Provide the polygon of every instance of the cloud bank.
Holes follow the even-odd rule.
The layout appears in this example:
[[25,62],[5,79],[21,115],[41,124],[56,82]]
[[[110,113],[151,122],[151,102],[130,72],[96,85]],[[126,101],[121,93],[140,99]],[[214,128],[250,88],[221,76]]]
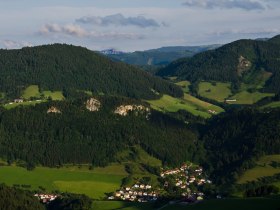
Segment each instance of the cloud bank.
[[140,34],[130,33],[124,33],[112,31],[110,32],[105,32],[89,31],[85,29],[78,25],[73,24],[61,25],[54,23],[52,24],[45,24],[39,31],[39,35],[43,35],[45,36],[59,34],[59,35],[63,35],[82,38],[91,38],[112,39],[142,39],[146,38],[144,36]]
[[11,40],[4,40],[3,42],[2,40],[3,46],[7,49],[18,49],[24,47],[31,47],[34,45],[28,42],[19,42]]
[[213,9],[217,8],[224,9],[233,9],[238,8],[236,9],[241,9],[249,11],[254,10],[265,10],[266,8],[265,6],[258,1],[252,0],[187,0],[183,5],[190,7],[195,7],[207,9]]
[[160,27],[160,24],[153,19],[148,19],[143,16],[131,17],[124,17],[122,14],[118,13],[120,14],[116,14],[103,17],[97,16],[87,16],[77,19],[76,22],[86,24],[90,24],[102,26],[107,26],[111,25],[120,26],[134,26],[142,28],[153,27]]

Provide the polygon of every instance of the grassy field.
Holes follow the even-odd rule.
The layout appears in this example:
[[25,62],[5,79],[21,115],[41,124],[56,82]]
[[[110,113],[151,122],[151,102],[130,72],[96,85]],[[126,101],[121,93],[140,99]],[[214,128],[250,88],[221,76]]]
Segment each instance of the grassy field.
[[230,84],[231,83],[214,82],[216,83],[206,82],[201,82],[200,81],[199,86],[198,94],[203,97],[215,100],[219,102],[222,102],[231,95]]
[[12,101],[11,105],[9,102],[9,104],[5,104],[4,107],[4,108],[9,109],[11,109],[21,105],[24,106],[28,106],[33,105],[47,101],[45,100],[36,100],[34,101],[28,101],[20,103],[13,103]]
[[234,99],[238,100],[235,102],[231,102],[231,104],[253,104],[265,97],[270,96],[274,96],[274,94],[272,93],[265,93],[255,92],[251,93],[247,91],[244,91],[240,92],[229,98]]
[[[7,109],[11,109],[21,105],[25,106],[38,104],[39,103],[46,102],[46,101],[49,97],[53,100],[63,100],[64,98],[62,91],[46,91],[40,92],[39,89],[38,85],[29,85],[24,91],[22,97],[22,98],[26,100],[22,103],[17,103],[11,102],[4,105],[5,108]],[[30,101],[31,98],[40,98],[40,100],[34,100]]]
[[[136,181],[144,177],[151,177],[152,184],[156,186],[158,183],[157,176],[149,173],[143,166],[143,164],[159,167],[161,166],[161,161],[151,156],[139,146],[135,146],[135,147],[122,152],[116,158],[123,163],[115,163],[103,168],[101,167],[96,167],[89,171],[89,164],[82,164],[74,166],[69,164],[61,168],[36,167],[33,171],[29,171],[24,168],[13,165],[12,166],[0,166],[0,183],[4,183],[11,186],[15,185],[30,185],[30,189],[37,190],[40,186],[44,188],[48,191],[58,190],[64,192],[69,192],[81,194],[85,194],[92,198],[97,199],[104,198],[106,193],[113,192],[120,188],[123,179],[129,175],[124,168],[129,164],[131,167],[133,172],[130,185],[135,184]],[[1,160],[2,165],[6,162]],[[133,150],[134,155],[131,154]]]
[[39,89],[38,85],[29,85],[24,91],[22,97],[23,98],[27,100],[28,100],[32,97],[40,98],[41,97],[46,98],[51,97],[53,101],[54,100],[63,100],[64,98],[62,91],[46,91],[40,92]]
[[239,184],[246,183],[247,181],[251,181],[256,180],[261,177],[270,176],[271,176],[277,173],[280,173],[280,168],[273,168],[270,164],[273,162],[271,161],[279,162],[280,164],[280,155],[270,155],[262,157],[260,160],[257,161],[257,166],[253,168],[248,170],[242,175],[238,181]]
[[158,159],[151,156],[139,146],[134,146],[133,148],[125,150],[117,155],[117,160],[127,167],[129,167],[131,172],[130,173],[129,179],[127,179],[127,184],[126,182],[125,186],[130,186],[136,183],[136,182],[144,177],[150,177],[151,179],[151,183],[154,187],[159,185],[158,178],[156,175],[152,174],[143,167],[144,165],[148,165],[154,167],[160,167],[162,166],[162,162]]
[[210,109],[215,111],[219,113],[223,111],[223,109],[206,102],[200,100],[188,94],[184,94],[184,98],[180,99],[181,98],[175,98],[168,95],[163,95],[161,99],[155,100],[151,100],[147,102],[150,103],[151,107],[157,110],[165,112],[176,112],[179,110],[185,110],[191,113],[196,116],[200,116],[206,118],[208,118],[212,116],[208,111]]
[[38,85],[31,85],[27,87],[24,91],[22,97],[27,100],[31,98],[31,97],[35,97],[39,98],[41,94],[40,94]]
[[63,100],[64,98],[62,91],[43,91],[43,93],[42,93],[45,98],[49,98],[49,97],[53,100]]
[[112,192],[118,189],[120,185],[123,178],[127,175],[124,169],[124,165],[116,165],[103,169],[99,168],[93,170],[89,170],[83,167],[80,169],[74,166],[66,168],[66,167],[60,169],[52,168],[38,167],[32,171],[28,171],[24,168],[13,166],[0,166],[0,172],[1,182],[5,183],[8,185],[18,184],[23,185],[21,184],[31,185],[31,189],[37,189],[40,185],[48,191],[59,190],[65,192],[81,193],[89,196],[96,199],[102,198],[106,195],[104,193]]
[[267,105],[260,107],[263,108],[279,108],[280,106],[280,101],[274,101],[276,102],[272,102],[268,104],[265,104]]
[[182,81],[175,83],[175,84],[181,87],[182,87],[182,88],[185,93],[189,93],[190,89],[189,91],[189,86],[192,84],[190,82],[185,80],[186,81]]

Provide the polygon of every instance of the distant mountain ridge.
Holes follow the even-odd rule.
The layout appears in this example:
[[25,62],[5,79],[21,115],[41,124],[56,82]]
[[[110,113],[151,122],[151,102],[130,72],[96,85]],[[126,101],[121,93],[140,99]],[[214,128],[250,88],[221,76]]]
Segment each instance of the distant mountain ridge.
[[215,49],[221,46],[222,45],[214,44],[216,45],[194,46],[179,46],[163,47],[161,48],[142,51],[137,51],[129,53],[124,53],[120,51],[102,51],[100,52],[108,56],[115,61],[121,61],[129,64],[142,66],[143,65],[165,65],[177,59],[184,57],[190,57],[200,52],[206,51],[208,50]]
[[280,80],[280,37],[276,36],[266,41],[250,40],[239,40],[223,46],[217,49],[200,53],[190,58],[184,58],[176,60],[169,65],[161,69],[157,73],[158,76],[175,76],[180,80],[189,80],[193,82],[201,80],[207,80],[227,82],[231,82],[237,86],[242,82],[249,83],[262,76],[263,72],[267,72],[272,74],[271,78],[265,83],[265,90],[272,92],[279,92],[280,88],[279,84]]

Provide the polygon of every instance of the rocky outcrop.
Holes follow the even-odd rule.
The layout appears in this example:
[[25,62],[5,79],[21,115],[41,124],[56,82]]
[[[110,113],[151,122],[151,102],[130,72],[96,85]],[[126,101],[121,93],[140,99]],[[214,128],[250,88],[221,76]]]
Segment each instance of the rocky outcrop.
[[116,114],[118,114],[122,116],[126,116],[129,112],[134,111],[136,111],[136,113],[143,112],[147,113],[147,112],[149,113],[150,112],[150,108],[148,108],[142,105],[122,105],[118,107],[117,107],[115,111],[113,112]]
[[96,111],[100,111],[99,110],[101,106],[100,100],[99,102],[98,100],[94,98],[91,98],[87,100],[86,105],[86,109],[87,109],[92,112]]
[[51,107],[47,110],[47,113],[61,113],[61,111],[56,107],[53,106]]
[[237,72],[239,76],[242,76],[243,72],[244,72],[250,69],[251,65],[251,62],[242,56],[240,56],[238,62]]

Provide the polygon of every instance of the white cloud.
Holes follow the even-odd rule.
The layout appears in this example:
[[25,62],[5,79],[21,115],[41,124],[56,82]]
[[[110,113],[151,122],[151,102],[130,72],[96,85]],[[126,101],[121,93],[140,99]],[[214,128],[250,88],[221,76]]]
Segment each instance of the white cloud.
[[182,4],[189,7],[195,7],[209,9],[219,8],[224,9],[231,9],[236,8],[250,11],[251,10],[265,10],[267,6],[265,6],[261,3],[259,1],[251,0],[186,0],[185,3]]
[[63,25],[59,25],[55,23],[52,24],[46,24],[40,29],[39,34],[44,36],[53,35],[57,34],[62,35],[77,37],[82,38],[89,38],[110,39],[144,39],[145,37],[144,35],[132,33],[117,32],[113,31],[107,32],[89,31],[85,29],[78,25],[71,24]]
[[64,26],[60,26],[60,25],[53,23],[55,24],[46,24],[40,29],[39,33],[42,35],[46,35],[54,33],[59,33],[68,35],[73,36],[81,37],[85,37],[89,35],[89,33],[78,25],[70,24]]
[[19,42],[11,40],[5,40],[3,41],[2,42],[5,48],[10,49],[18,49],[24,47],[30,47],[34,45],[28,42]]
[[77,19],[76,22],[87,24],[90,24],[102,26],[107,26],[111,25],[120,26],[128,26],[130,25],[142,28],[151,27],[160,27],[160,24],[153,19],[148,19],[141,15],[136,17],[124,17],[122,14],[118,13],[119,14],[109,15],[104,17],[98,16],[87,16]]

